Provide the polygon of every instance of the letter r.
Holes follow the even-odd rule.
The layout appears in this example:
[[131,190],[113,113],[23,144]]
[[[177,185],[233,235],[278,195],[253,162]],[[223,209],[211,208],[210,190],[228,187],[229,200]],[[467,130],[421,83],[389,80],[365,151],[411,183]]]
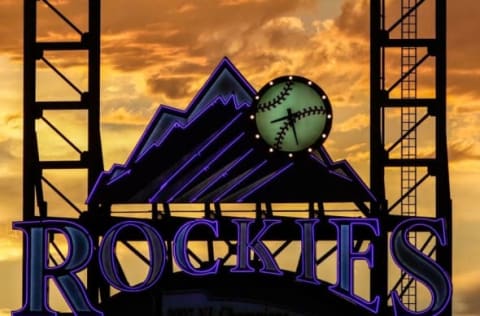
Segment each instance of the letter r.
[[[90,261],[93,249],[92,239],[83,227],[71,221],[61,220],[45,220],[37,221],[15,222],[12,228],[24,231],[25,244],[24,295],[24,304],[21,310],[12,312],[12,316],[39,315],[58,315],[55,311],[51,310],[48,304],[47,283],[50,278],[55,282],[60,292],[71,309],[74,315],[86,315],[99,316],[104,314],[92,306],[86,294],[85,288],[76,273],[85,268]],[[49,266],[48,261],[49,257],[48,248],[49,241],[48,237],[51,232],[62,233],[68,242],[68,254],[63,263],[53,267]]]

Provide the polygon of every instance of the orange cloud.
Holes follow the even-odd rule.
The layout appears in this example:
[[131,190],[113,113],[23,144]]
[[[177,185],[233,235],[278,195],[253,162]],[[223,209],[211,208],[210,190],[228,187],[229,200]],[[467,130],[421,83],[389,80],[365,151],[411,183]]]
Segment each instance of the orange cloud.
[[123,126],[128,125],[139,125],[143,127],[147,124],[149,118],[142,116],[138,113],[133,113],[123,107],[119,107],[109,112],[102,116],[102,123],[105,124],[119,125]]
[[335,131],[346,133],[344,132],[356,131],[360,130],[365,129],[370,126],[370,119],[368,115],[363,113],[359,113],[351,117],[346,120],[335,126]]
[[449,156],[449,163],[453,163],[466,160],[480,160],[480,148],[477,144],[470,141],[459,140],[451,143],[448,148]]

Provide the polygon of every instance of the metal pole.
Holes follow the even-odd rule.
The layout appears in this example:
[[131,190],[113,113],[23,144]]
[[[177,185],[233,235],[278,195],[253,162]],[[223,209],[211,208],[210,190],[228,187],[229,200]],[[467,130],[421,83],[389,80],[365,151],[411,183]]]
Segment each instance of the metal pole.
[[35,178],[38,172],[37,167],[34,163],[36,153],[32,152],[35,147],[35,115],[36,81],[36,23],[37,7],[36,0],[24,0],[24,47],[23,86],[23,157],[23,219],[28,220],[33,218],[35,214]]
[[[446,102],[446,4],[447,0],[436,0],[436,92],[437,106],[436,117],[437,121],[436,138],[436,155],[437,159],[436,182],[436,217],[445,219],[446,223],[446,236],[449,244],[445,247],[438,245],[436,255],[439,263],[451,277],[452,275],[452,204],[450,192],[448,164],[447,139]],[[451,301],[442,314],[444,316],[452,316],[452,305]]]
[[[384,158],[384,147],[382,139],[382,85],[381,81],[382,61],[382,49],[381,45],[382,25],[382,21],[381,17],[383,0],[371,0],[370,11],[370,77],[370,116],[371,120],[370,125],[370,178],[371,188],[378,201],[372,205],[371,209],[374,216],[378,218],[383,229],[385,229],[384,221],[385,213]],[[371,299],[378,295],[380,298],[380,304],[379,315],[387,315],[388,279],[388,246],[386,234],[381,234],[381,236],[374,238],[372,242],[375,248],[374,257],[374,266],[370,273],[370,285]]]

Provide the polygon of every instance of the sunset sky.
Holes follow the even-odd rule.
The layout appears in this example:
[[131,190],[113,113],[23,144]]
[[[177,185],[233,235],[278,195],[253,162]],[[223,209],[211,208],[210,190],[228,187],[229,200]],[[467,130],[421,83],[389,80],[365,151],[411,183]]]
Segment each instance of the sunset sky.
[[[369,0],[218,0],[214,1],[102,0],[102,17],[101,112],[103,153],[106,170],[114,163],[123,163],[160,103],[185,108],[222,58],[226,55],[257,91],[272,78],[288,74],[305,76],[316,82],[330,97],[335,117],[330,135],[325,146],[334,159],[347,159],[369,184]],[[480,315],[480,214],[477,210],[480,194],[480,44],[477,34],[480,30],[480,2],[476,0],[448,1],[447,43],[448,133],[451,190],[453,199],[454,311],[455,316]],[[22,218],[22,112],[23,0],[0,0],[0,190],[0,309],[1,316],[21,307],[21,235],[11,230],[11,222]],[[38,37],[43,40],[77,40],[78,36],[43,6],[39,5],[40,24]],[[87,81],[84,55],[77,54],[54,55],[47,56],[66,73],[82,90]],[[39,99],[72,98],[77,96],[62,82],[42,67],[37,85]],[[85,148],[86,136],[81,115],[71,114],[65,117],[54,113],[49,119],[57,124],[81,148]],[[82,30],[86,30],[86,0],[50,0]],[[64,151],[63,143],[50,136],[46,128],[39,125],[39,132],[43,140],[40,144],[46,157],[72,157],[69,151]],[[432,21],[431,9],[419,13],[428,33]],[[82,176],[75,173],[72,181],[59,179],[61,187],[73,188]],[[420,144],[419,153],[431,152],[428,142]],[[74,200],[85,201],[85,193],[79,190]],[[389,7],[397,9],[399,0],[388,0]],[[387,187],[400,185],[387,182]],[[421,93],[429,93],[428,86]]]

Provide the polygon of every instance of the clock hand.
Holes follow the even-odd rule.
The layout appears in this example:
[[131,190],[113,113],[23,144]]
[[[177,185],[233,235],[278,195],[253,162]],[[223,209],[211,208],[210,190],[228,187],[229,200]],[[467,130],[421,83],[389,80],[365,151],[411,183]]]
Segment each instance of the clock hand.
[[287,115],[274,120],[270,121],[270,123],[274,123],[286,120],[288,120],[288,123],[292,128],[296,143],[298,146],[298,139],[295,127],[295,122],[297,118],[298,115],[295,115],[300,112],[291,112],[293,111],[289,108],[287,108]]
[[284,116],[274,120],[270,121],[270,123],[274,123],[279,122],[284,120],[289,119],[288,115],[286,116]]
[[274,120],[270,121],[270,123],[274,123],[286,120],[290,120],[290,116],[292,118],[294,122],[296,121],[299,116],[298,113],[300,113],[300,111],[293,112],[292,113],[290,108],[288,108],[287,111],[287,113],[290,112],[290,114],[288,114],[285,116],[278,118]]
[[288,122],[292,127],[292,128],[294,135],[297,146],[299,144],[298,141],[297,135],[295,127],[295,117],[292,112],[290,108],[287,109],[288,117]]

